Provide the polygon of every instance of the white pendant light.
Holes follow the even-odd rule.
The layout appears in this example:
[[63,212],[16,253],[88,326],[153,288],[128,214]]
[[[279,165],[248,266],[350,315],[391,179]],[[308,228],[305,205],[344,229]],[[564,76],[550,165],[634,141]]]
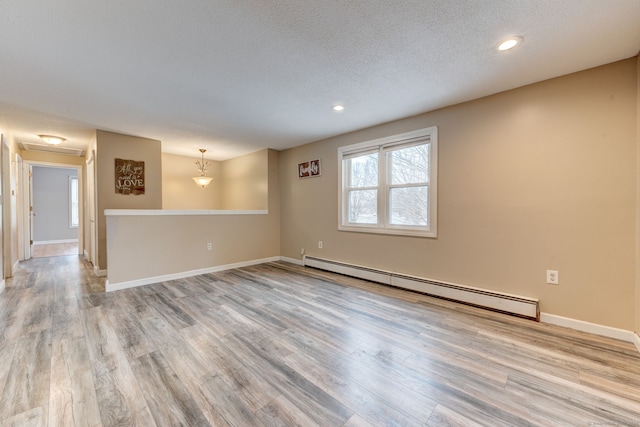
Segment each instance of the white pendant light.
[[200,172],[200,176],[193,177],[192,179],[199,185],[204,188],[211,182],[213,178],[205,176],[206,169],[210,164],[209,162],[204,160],[204,154],[206,151],[206,149],[200,149],[201,155],[202,157],[200,161],[196,161],[195,163],[199,172]]

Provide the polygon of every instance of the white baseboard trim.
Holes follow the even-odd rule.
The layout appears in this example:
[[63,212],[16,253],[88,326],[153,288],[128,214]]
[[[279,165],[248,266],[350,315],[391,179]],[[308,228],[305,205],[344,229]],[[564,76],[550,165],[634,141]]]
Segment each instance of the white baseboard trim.
[[633,342],[635,345],[638,351],[640,352],[640,337],[637,332],[634,332],[633,335]]
[[99,277],[106,277],[107,275],[107,270],[101,270],[97,267],[94,266],[93,270],[95,275]]
[[591,333],[597,335],[616,339],[632,343],[634,343],[634,335],[637,339],[637,335],[633,331],[616,328],[592,323],[556,315],[545,313],[540,313],[540,320],[541,322],[569,328],[583,332]]
[[245,261],[236,263],[217,266],[200,269],[165,275],[116,283],[110,283],[108,278],[106,282],[106,292],[109,292],[126,289],[156,283],[173,280],[227,270],[255,265],[270,262],[279,261],[281,257],[276,256],[274,257],[267,258]]
[[303,260],[281,256],[279,259],[281,261],[296,265],[303,266],[304,264]]
[[6,284],[4,279],[0,281],[0,294],[2,294],[5,290]]
[[78,239],[77,238],[75,239],[56,240],[42,241],[34,241],[33,244],[34,246],[37,245],[53,244],[72,243],[78,243]]

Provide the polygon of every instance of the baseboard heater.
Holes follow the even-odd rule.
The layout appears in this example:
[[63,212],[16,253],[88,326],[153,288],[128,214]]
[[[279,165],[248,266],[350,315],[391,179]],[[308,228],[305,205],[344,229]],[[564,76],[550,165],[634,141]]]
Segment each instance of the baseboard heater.
[[467,286],[404,275],[336,261],[309,256],[304,256],[304,265],[310,267],[354,277],[430,295],[463,303],[532,319],[539,321],[540,315],[538,299],[508,294]]

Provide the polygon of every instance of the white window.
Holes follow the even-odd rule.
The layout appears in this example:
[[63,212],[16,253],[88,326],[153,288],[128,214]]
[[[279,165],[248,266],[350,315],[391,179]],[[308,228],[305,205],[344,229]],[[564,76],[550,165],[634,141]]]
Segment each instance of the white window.
[[437,237],[437,126],[377,140],[375,140],[338,148],[339,168],[341,178],[339,203],[340,215],[339,230],[350,231],[432,237]]
[[77,228],[79,225],[79,219],[78,186],[78,177],[69,177],[69,216],[69,228]]

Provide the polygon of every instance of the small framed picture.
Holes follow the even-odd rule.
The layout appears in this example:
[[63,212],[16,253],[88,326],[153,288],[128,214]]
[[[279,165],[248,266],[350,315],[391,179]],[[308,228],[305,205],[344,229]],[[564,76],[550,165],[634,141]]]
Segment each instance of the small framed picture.
[[317,177],[321,175],[321,166],[320,159],[313,160],[298,163],[298,175],[299,179],[306,178]]

